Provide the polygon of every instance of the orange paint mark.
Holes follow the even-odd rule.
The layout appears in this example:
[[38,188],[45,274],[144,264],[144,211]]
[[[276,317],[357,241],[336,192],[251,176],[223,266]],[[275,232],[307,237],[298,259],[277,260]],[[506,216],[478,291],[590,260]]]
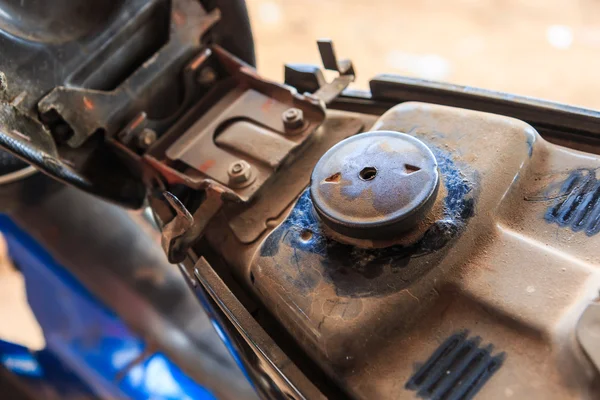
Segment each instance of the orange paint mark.
[[190,66],[190,69],[195,70],[204,62],[206,58],[204,54],[202,54],[195,59]]
[[86,109],[89,110],[93,110],[94,108],[95,107],[93,102],[86,97],[84,95],[83,100],[83,102]]
[[266,101],[265,101],[261,107],[261,111],[266,113],[267,111],[268,113],[274,103],[273,99],[270,98]]
[[138,127],[146,118],[144,114],[141,114],[137,116],[137,117],[131,125],[131,130],[132,130]]
[[216,164],[216,161],[212,159],[210,159],[206,161],[198,167],[198,170],[202,172],[205,172],[211,168]]
[[175,11],[174,13],[173,11],[173,19],[176,25],[183,25],[185,22],[185,16],[181,13],[179,11]]

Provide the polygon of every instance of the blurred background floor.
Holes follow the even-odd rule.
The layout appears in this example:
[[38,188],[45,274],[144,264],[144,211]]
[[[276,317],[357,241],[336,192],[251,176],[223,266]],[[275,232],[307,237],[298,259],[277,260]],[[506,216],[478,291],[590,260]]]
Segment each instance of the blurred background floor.
[[321,37],[333,38],[339,58],[352,58],[358,75],[356,87],[367,88],[369,79],[379,73],[392,73],[532,96],[600,110],[600,0],[435,0],[416,1],[402,0],[247,0],[256,46],[259,72],[278,81],[283,78],[283,63],[290,62],[320,63],[315,40]]

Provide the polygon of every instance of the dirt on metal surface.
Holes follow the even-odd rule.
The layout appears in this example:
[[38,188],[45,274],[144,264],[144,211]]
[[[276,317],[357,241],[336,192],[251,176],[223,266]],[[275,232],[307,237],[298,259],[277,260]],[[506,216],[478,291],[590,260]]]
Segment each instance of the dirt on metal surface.
[[600,256],[593,251],[600,239],[591,229],[600,197],[595,173],[600,167],[600,158],[553,145],[542,139],[532,127],[520,121],[496,115],[420,103],[406,103],[390,109],[370,129],[405,132],[424,142],[435,155],[440,173],[440,190],[432,209],[412,232],[382,241],[348,239],[333,233],[317,218],[308,191],[303,192],[287,216],[272,223],[268,235],[249,247],[240,244],[229,233],[214,231],[209,239],[248,287],[299,342],[305,351],[334,379],[359,398],[405,398],[415,395],[407,384],[418,369],[449,337],[465,332],[483,347],[479,351],[497,363],[477,388],[480,398],[593,399],[597,390],[598,373],[574,338],[578,317],[598,293]]

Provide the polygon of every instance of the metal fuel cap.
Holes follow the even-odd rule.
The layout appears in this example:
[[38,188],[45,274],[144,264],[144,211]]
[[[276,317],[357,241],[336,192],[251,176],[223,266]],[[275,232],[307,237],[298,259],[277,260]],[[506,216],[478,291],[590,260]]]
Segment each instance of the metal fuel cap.
[[324,154],[314,168],[311,178],[310,193],[315,208],[324,223],[339,233],[352,237],[366,239],[388,238],[412,228],[430,208],[435,199],[439,182],[439,175],[437,162],[433,153],[424,143],[412,136],[402,133],[390,131],[373,131],[351,137],[340,142]]

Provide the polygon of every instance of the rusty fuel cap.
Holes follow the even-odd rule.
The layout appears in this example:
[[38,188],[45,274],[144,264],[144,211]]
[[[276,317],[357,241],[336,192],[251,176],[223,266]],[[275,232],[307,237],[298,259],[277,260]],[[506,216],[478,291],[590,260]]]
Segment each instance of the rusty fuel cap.
[[324,222],[335,231],[347,236],[364,239],[374,239],[387,238],[412,228],[430,208],[435,199],[439,181],[439,174],[435,157],[431,150],[421,141],[407,134],[390,131],[374,131],[357,135],[344,140],[333,147],[321,157],[314,169],[311,178],[310,193],[315,209]]

